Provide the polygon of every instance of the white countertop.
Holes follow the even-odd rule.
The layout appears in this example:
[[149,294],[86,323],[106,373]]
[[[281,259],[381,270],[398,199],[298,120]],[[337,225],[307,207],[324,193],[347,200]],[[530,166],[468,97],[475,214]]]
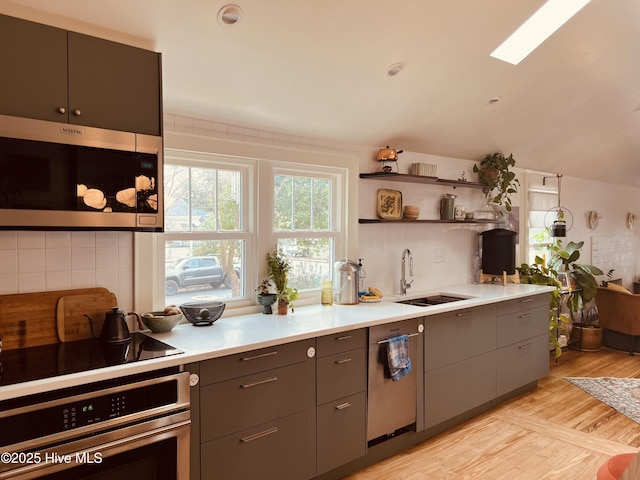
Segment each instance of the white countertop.
[[[436,292],[416,292],[404,297],[386,297],[380,303],[362,303],[355,305],[335,305],[328,307],[317,305],[299,307],[287,315],[265,315],[261,313],[237,316],[223,317],[210,326],[196,327],[188,323],[179,325],[170,332],[162,334],[144,332],[152,337],[184,351],[183,354],[56,377],[0,387],[0,400],[114,378],[162,368],[185,364],[295,341],[309,339],[324,335],[412,318],[478,306],[553,291],[553,287],[518,284],[510,284],[506,286],[491,284],[448,287]],[[399,304],[394,301],[421,297],[435,294],[446,294],[467,298],[465,300],[426,307]]]

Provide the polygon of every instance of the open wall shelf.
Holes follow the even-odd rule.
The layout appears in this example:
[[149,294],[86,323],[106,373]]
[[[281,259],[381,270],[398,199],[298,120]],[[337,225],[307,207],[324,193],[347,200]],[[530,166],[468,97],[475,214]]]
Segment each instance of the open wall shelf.
[[373,173],[360,173],[360,179],[372,179],[410,183],[414,183],[447,186],[455,187],[476,188],[481,189],[487,186],[486,184],[478,182],[474,182],[446,179],[442,179],[435,177],[383,172],[377,172]]

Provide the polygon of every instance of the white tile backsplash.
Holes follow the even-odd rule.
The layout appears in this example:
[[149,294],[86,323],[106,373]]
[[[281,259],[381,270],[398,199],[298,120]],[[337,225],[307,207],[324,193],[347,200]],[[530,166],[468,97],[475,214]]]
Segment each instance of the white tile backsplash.
[[0,294],[8,294],[96,287],[106,287],[117,295],[119,306],[126,309],[133,307],[133,232],[67,232],[5,231],[0,233]]

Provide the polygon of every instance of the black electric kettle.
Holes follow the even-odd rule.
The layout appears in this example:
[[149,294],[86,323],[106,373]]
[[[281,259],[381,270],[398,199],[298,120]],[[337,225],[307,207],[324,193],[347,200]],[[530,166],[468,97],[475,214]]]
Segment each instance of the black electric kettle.
[[[126,316],[131,315],[135,315],[138,323],[141,329],[146,329],[140,317],[137,313],[131,312],[125,315],[118,307],[113,307],[110,311],[105,313],[105,318],[100,338],[102,342],[112,344],[130,341],[131,335],[126,322]],[[93,322],[90,316],[85,314],[85,316],[89,319],[91,330],[94,336],[93,327]]]

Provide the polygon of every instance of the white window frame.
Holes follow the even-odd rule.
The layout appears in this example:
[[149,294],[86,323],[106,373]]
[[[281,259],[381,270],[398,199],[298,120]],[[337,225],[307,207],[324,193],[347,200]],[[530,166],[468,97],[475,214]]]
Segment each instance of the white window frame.
[[[274,168],[292,168],[299,172],[302,167],[318,172],[333,172],[342,177],[335,193],[337,200],[332,207],[336,209],[335,228],[340,231],[340,241],[334,249],[336,259],[354,258],[357,251],[357,205],[358,157],[356,153],[321,149],[260,144],[196,135],[189,133],[166,131],[164,135],[166,155],[176,155],[180,152],[189,157],[216,155],[222,162],[242,162],[249,167],[247,178],[249,199],[243,206],[248,209],[246,219],[247,223],[245,231],[254,237],[251,246],[246,248],[245,299],[228,305],[225,315],[235,315],[258,312],[262,309],[256,302],[254,289],[266,275],[266,254],[275,247],[275,238],[271,231],[273,206],[271,180]],[[158,234],[140,232],[135,234],[134,247],[134,308],[139,311],[150,311],[164,308],[164,237]],[[295,303],[299,306],[319,302],[319,295],[304,295]],[[258,218],[258,205],[270,205],[266,220]]]

